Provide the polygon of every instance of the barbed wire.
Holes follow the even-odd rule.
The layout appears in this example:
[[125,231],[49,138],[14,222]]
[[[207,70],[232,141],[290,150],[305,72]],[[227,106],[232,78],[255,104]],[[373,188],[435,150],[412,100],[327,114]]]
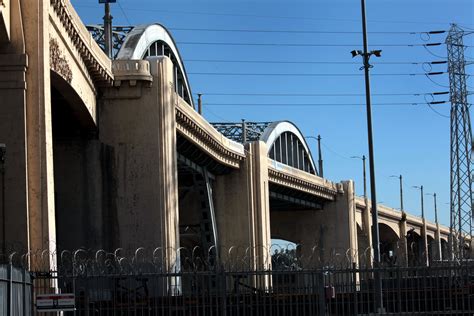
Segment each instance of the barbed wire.
[[[370,268],[373,262],[372,247],[355,249],[333,248],[329,249],[316,245],[291,244],[286,246],[281,245],[246,247],[235,246],[218,248],[214,246],[204,249],[198,246],[191,249],[182,247],[176,249],[158,247],[154,249],[148,249],[140,247],[133,251],[119,248],[113,251],[84,249],[68,250],[53,252],[46,250],[31,251],[26,253],[16,252],[0,255],[0,263],[7,263],[36,272],[56,271],[58,275],[81,276],[122,275],[152,273],[177,273],[205,271],[297,271],[321,269],[330,270],[352,269],[357,262],[357,268]],[[418,241],[408,242],[406,257],[400,258],[405,255],[402,242],[391,243],[389,251],[383,252],[380,267],[407,266],[423,266],[426,262],[426,254],[420,250]]]

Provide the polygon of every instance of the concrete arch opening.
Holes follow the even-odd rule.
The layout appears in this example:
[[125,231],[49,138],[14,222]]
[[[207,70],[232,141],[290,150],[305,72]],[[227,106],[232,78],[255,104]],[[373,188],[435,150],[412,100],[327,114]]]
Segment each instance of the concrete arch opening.
[[395,231],[388,225],[383,223],[379,223],[380,247],[380,253],[382,262],[389,264],[396,264],[397,260],[397,256],[399,241],[399,237],[396,231]]
[[434,237],[428,234],[427,235],[427,242],[428,254],[428,258],[429,262],[432,262],[438,260],[437,253],[437,243]]
[[112,244],[104,241],[105,236],[110,236],[113,240],[115,222],[112,217],[108,218],[102,218],[101,206],[102,198],[100,166],[101,147],[97,139],[97,132],[94,121],[79,97],[64,79],[51,70],[51,99],[54,179],[56,236],[58,250],[86,248],[113,248]]
[[423,253],[423,240],[421,236],[413,229],[410,229],[407,233],[406,239],[407,239],[408,262],[409,267],[410,266],[414,266],[422,264],[424,264],[422,259],[424,254]]
[[450,253],[449,248],[449,244],[447,239],[442,238],[440,239],[441,245],[441,255],[442,253],[441,259],[444,260],[448,260],[450,259],[449,254]]

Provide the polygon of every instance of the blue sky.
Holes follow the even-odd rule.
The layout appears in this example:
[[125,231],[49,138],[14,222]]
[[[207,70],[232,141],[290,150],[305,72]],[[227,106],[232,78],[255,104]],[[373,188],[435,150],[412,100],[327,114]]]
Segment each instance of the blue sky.
[[[334,181],[354,178],[358,195],[363,193],[361,161],[349,157],[368,153],[363,72],[359,70],[362,62],[360,58],[351,59],[350,50],[362,48],[360,0],[292,1],[180,1],[118,0],[120,4],[111,4],[115,25],[129,25],[158,22],[171,29],[185,64],[193,93],[203,93],[204,115],[209,121],[262,121],[289,120],[295,123],[305,135],[321,135],[323,142],[324,173],[326,177]],[[429,69],[421,63],[446,59],[446,45],[427,48],[415,45],[445,42],[446,33],[428,37],[424,32],[449,29],[451,23],[457,23],[466,28],[474,29],[474,2],[457,0],[379,1],[368,0],[366,4],[369,36],[369,49],[383,49],[382,57],[372,60],[371,78],[377,197],[381,203],[399,208],[398,180],[389,176],[402,174],[404,178],[405,209],[413,214],[420,214],[420,192],[411,186],[424,184],[425,192],[437,192],[440,222],[449,226],[449,179],[450,169],[449,118],[449,104],[435,105],[436,113],[424,103],[432,99],[424,93],[449,91],[447,74],[431,76],[432,82],[424,74]],[[97,0],[74,0],[73,4],[86,25],[102,23],[103,9]],[[425,196],[425,212],[428,219],[434,220],[432,197]],[[203,43],[232,43],[271,44],[267,46],[247,45],[216,45]],[[431,71],[447,72],[447,65],[435,65]],[[474,45],[474,34],[465,38],[465,45]],[[308,139],[313,155],[317,154],[315,141]],[[474,48],[468,48],[465,54],[474,60]],[[434,100],[449,101],[449,95],[440,95]],[[205,75],[197,73],[245,74],[241,75]],[[468,79],[468,89],[474,90],[474,81]],[[219,30],[251,30],[244,32],[214,31]],[[472,64],[465,71],[470,74],[474,73]],[[248,74],[269,74],[277,74],[269,76]],[[221,93],[241,95],[212,95]]]

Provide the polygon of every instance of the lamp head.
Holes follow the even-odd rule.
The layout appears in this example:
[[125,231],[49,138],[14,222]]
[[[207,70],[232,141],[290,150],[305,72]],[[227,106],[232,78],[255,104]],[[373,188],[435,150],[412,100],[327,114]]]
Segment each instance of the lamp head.
[[382,50],[373,50],[371,53],[377,57],[381,57],[381,54]]
[[363,51],[357,50],[353,50],[352,52],[351,50],[352,58],[353,58],[363,53],[361,52]]

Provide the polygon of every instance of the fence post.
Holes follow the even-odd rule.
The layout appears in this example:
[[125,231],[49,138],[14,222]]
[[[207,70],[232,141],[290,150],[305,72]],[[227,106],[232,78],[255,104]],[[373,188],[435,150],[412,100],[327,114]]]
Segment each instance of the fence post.
[[325,296],[324,277],[324,272],[322,269],[318,276],[319,300],[319,315],[326,315],[326,301]]
[[10,316],[12,315],[12,289],[13,285],[12,278],[13,273],[12,272],[12,264],[11,259],[10,261],[7,268],[7,283],[8,281],[7,290],[7,315]]
[[353,275],[353,281],[352,279],[353,285],[353,293],[354,297],[353,298],[354,306],[354,310],[353,314],[356,315],[358,315],[358,302],[357,283],[357,266],[355,262],[352,263]]

